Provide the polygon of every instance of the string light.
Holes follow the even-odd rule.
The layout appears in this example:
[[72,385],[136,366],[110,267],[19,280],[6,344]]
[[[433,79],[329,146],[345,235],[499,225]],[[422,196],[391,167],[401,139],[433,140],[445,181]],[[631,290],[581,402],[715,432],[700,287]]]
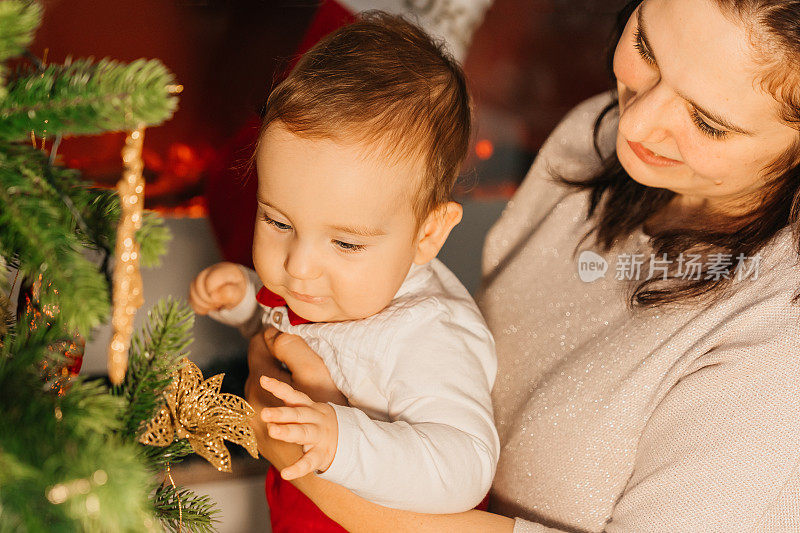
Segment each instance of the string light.
[[88,495],[86,503],[87,511],[91,512],[95,512],[99,511],[99,500],[96,495],[89,494],[94,486],[103,486],[108,480],[108,476],[106,472],[102,470],[96,470],[89,479],[83,478],[64,483],[59,483],[49,487],[46,493],[47,499],[52,503],[58,505],[77,495]]

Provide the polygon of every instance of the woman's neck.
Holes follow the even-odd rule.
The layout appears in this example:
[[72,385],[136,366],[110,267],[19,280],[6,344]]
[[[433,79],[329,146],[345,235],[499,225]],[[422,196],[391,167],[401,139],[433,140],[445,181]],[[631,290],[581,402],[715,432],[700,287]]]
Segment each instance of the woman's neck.
[[712,202],[709,198],[695,197],[683,195],[676,195],[668,204],[659,210],[646,220],[642,227],[644,232],[651,236],[661,231],[678,229],[695,230],[734,231],[743,225],[748,214],[752,212],[752,208],[744,209],[740,203],[735,207],[729,203]]

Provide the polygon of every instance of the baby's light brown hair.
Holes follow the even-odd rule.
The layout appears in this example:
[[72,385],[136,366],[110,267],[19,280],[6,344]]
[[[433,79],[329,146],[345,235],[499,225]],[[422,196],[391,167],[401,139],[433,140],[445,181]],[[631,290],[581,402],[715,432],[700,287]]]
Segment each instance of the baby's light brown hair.
[[287,78],[273,89],[266,104],[258,143],[269,125],[278,121],[294,134],[314,138],[327,138],[363,142],[386,150],[394,156],[423,158],[425,171],[411,197],[414,213],[419,224],[437,207],[451,200],[452,191],[468,149],[471,126],[470,101],[463,71],[439,43],[434,42],[422,29],[403,18],[380,12],[362,14],[359,20],[333,32],[304,54]]

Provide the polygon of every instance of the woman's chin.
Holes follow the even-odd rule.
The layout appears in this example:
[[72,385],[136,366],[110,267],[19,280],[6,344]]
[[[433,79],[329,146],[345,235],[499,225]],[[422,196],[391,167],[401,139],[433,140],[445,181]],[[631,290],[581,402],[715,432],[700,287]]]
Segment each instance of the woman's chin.
[[642,164],[637,164],[636,156],[632,156],[632,159],[618,153],[619,162],[628,175],[632,179],[638,183],[645,186],[657,188],[665,188],[666,186],[665,180],[660,179],[656,176],[642,168]]

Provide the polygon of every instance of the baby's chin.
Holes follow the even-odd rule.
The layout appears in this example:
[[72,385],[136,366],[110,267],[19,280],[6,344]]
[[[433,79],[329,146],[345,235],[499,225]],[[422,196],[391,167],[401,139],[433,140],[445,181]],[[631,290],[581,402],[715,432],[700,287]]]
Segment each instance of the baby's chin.
[[342,322],[367,318],[379,312],[387,306],[389,302],[379,308],[375,309],[377,306],[343,309],[334,302],[327,302],[326,305],[321,305],[299,301],[297,302],[288,302],[293,312],[305,319],[314,322]]

